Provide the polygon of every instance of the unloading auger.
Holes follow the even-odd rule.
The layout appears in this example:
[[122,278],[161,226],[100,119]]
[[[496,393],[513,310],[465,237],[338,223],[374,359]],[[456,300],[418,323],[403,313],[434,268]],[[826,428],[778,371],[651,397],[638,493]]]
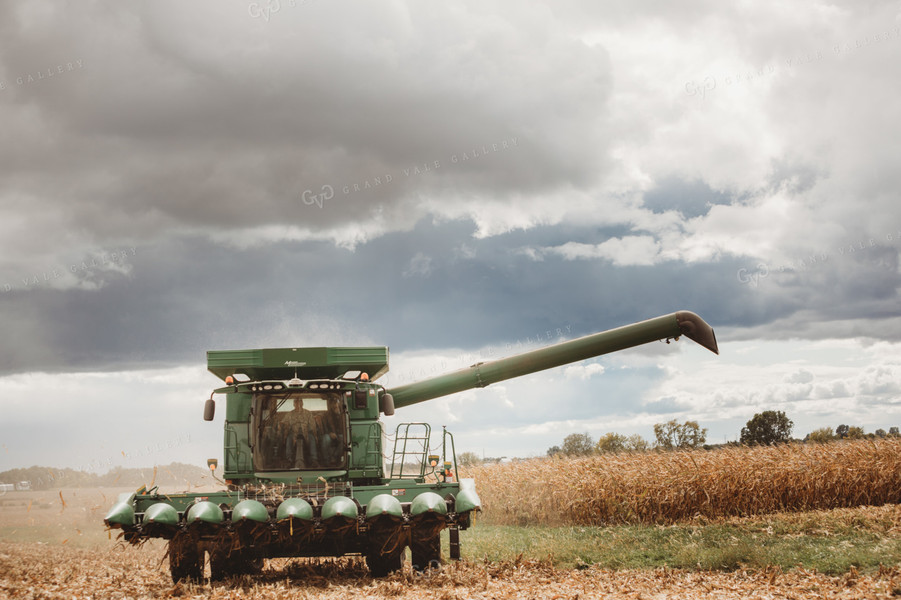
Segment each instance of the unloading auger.
[[363,555],[373,576],[382,576],[402,568],[407,546],[410,550],[412,567],[420,571],[441,563],[441,530],[448,529],[450,558],[460,558],[459,531],[467,529],[481,504],[472,479],[458,478],[453,434],[443,429],[440,435],[441,455],[431,453],[431,427],[425,423],[400,423],[390,443],[379,414],[393,415],[395,409],[654,341],[676,339],[684,335],[718,355],[714,330],[694,312],[682,311],[470,367],[391,389],[374,382],[388,371],[388,347],[324,347],[208,351],[208,369],[227,384],[214,390],[204,407],[204,420],[213,421],[215,412],[214,394],[225,394],[223,464],[225,491],[165,494],[144,487],[121,496],[103,520],[109,529],[120,529],[125,540],[136,545],[150,538],[167,538],[170,570],[173,581],[202,579],[207,554],[212,579],[261,571],[264,558]]

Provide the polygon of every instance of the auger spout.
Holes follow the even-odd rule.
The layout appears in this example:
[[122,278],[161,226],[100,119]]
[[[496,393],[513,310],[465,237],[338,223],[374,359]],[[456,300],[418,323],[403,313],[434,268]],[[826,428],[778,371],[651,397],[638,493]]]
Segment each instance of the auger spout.
[[449,373],[387,390],[393,396],[394,406],[398,408],[466,390],[486,386],[490,384],[659,340],[676,339],[683,335],[718,355],[718,348],[714,332],[711,326],[695,313],[688,311],[680,311],[637,323],[594,334],[501,359],[480,363]]

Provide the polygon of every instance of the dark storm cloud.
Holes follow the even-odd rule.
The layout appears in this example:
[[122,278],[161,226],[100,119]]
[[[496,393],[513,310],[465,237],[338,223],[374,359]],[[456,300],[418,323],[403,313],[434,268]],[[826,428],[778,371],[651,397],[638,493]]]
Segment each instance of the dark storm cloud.
[[[550,226],[477,240],[472,222],[421,220],[411,231],[386,234],[351,251],[327,242],[284,243],[244,249],[214,244],[201,238],[182,237],[131,251],[129,272],[89,272],[94,287],[63,290],[41,283],[0,293],[7,338],[17,341],[0,349],[2,372],[126,369],[169,366],[204,360],[205,350],[270,346],[379,344],[400,351],[441,348],[493,348],[497,356],[519,351],[523,339],[536,346],[556,341],[558,328],[573,338],[682,309],[695,310],[716,328],[720,341],[759,336],[775,338],[869,335],[896,340],[899,333],[866,320],[847,321],[863,313],[885,318],[898,314],[894,291],[898,285],[896,254],[889,248],[872,247],[783,271],[774,268],[755,281],[740,276],[748,258],[689,264],[674,260],[651,266],[616,267],[604,260],[568,260],[552,254],[537,262],[521,251],[527,242],[551,243],[563,238],[595,243],[622,232],[614,228]],[[652,345],[639,350],[647,354],[660,350]]]
[[[892,229],[862,238],[852,238],[836,246],[816,248],[811,252],[779,261],[748,262],[736,272],[736,279],[751,297],[756,293],[771,307],[780,306],[782,310],[767,314],[766,337],[781,339],[797,337],[811,339],[861,336],[894,341],[901,339],[901,329],[896,320],[901,314],[898,291],[901,286],[899,270],[899,248],[901,244],[901,232]],[[761,335],[761,324],[747,322],[745,331],[735,331],[736,335],[746,339]],[[750,306],[750,298],[746,296],[741,305]]]
[[[0,291],[0,305],[11,344],[0,351],[3,372],[157,366],[198,360],[208,348],[284,345],[377,343],[404,349],[495,346],[566,326],[577,336],[682,309],[693,309],[727,335],[824,336],[838,329],[848,335],[896,335],[879,321],[897,317],[897,243],[847,257],[836,245],[768,256],[710,251],[688,258],[651,256],[643,266],[596,257],[579,260],[528,251],[572,243],[596,245],[639,232],[663,251],[674,249],[654,225],[675,210],[669,232],[741,205],[748,187],[728,184],[729,197],[710,181],[725,151],[706,159],[703,141],[659,172],[639,174],[622,195],[636,192],[637,182],[657,181],[644,196],[644,211],[598,189],[611,167],[610,101],[615,92],[611,61],[603,45],[588,46],[572,30],[626,18],[627,14],[568,1],[555,8],[488,3],[428,6],[334,1],[287,7],[267,20],[250,15],[248,3],[83,3],[77,7],[46,2],[0,6],[0,109],[3,115],[0,184],[0,286],[112,248],[136,248],[131,269],[75,273],[50,283]],[[829,169],[806,156],[775,160],[758,187],[810,195],[829,182]],[[636,117],[652,132],[694,115],[655,111],[647,94],[635,100]],[[472,221],[499,215],[515,222],[478,238]],[[703,232],[741,239],[744,222],[734,217]],[[867,183],[884,207],[890,200],[879,184],[892,180],[879,168]],[[803,197],[785,200],[824,209],[843,202]],[[847,226],[851,245],[875,226],[856,222]],[[659,7],[675,27],[695,17]],[[806,96],[791,104],[793,118],[812,110]],[[829,253],[829,260],[810,263],[808,253]],[[466,204],[459,220],[446,220],[454,208]],[[728,155],[739,164],[750,146]],[[708,12],[710,3],[696,3],[691,11]]]
[[[288,8],[268,22],[251,18],[242,3],[92,3],[76,7],[43,3],[2,9],[2,80],[78,61],[83,67],[37,85],[10,87],[0,99],[0,106],[12,123],[1,158],[12,167],[1,176],[6,195],[40,198],[42,211],[55,207],[54,230],[115,244],[125,239],[145,241],[168,231],[218,231],[272,225],[318,230],[369,220],[376,209],[388,216],[383,229],[408,228],[424,213],[417,201],[426,195],[475,194],[503,198],[596,179],[602,130],[600,112],[611,88],[607,55],[570,38],[537,8],[501,14],[491,5],[422,8],[398,4],[380,7],[349,1]],[[301,201],[306,189],[318,193],[326,185],[337,190],[331,207],[315,210]],[[416,178],[403,173],[432,165],[432,173]],[[31,204],[18,205],[20,215],[35,210]]]
[[[472,223],[421,221],[412,231],[389,234],[350,251],[326,242],[286,243],[244,250],[224,248],[199,239],[182,238],[134,252],[132,272],[107,274],[100,289],[65,290],[37,287],[0,294],[7,329],[18,342],[0,350],[5,373],[31,370],[112,369],[174,365],[203,359],[205,350],[262,346],[385,344],[396,350],[496,347],[499,351],[519,340],[544,337],[544,332],[564,329],[571,338],[683,309],[693,310],[718,327],[745,327],[791,314],[792,303],[770,303],[773,295],[734,281],[735,263],[619,268],[597,261],[570,261],[553,257],[537,262],[519,252],[522,233],[474,240]],[[410,265],[428,258],[429,269],[411,273]],[[552,239],[552,227],[538,235]],[[581,234],[590,239],[596,232],[589,228]]]

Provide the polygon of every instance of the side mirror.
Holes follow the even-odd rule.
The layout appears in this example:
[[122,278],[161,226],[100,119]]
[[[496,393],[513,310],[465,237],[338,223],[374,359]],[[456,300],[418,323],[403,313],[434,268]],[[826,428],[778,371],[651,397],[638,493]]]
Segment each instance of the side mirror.
[[215,411],[215,402],[212,397],[206,400],[204,407],[203,418],[206,421],[211,421],[214,419]]
[[385,393],[380,396],[379,402],[379,410],[387,416],[391,416],[395,414],[395,409],[393,397],[390,393]]

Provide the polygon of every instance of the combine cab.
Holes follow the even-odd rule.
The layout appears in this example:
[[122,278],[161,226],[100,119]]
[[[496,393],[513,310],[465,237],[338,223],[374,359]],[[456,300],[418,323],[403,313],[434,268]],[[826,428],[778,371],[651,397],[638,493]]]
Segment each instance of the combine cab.
[[440,433],[441,456],[430,452],[432,432],[428,423],[402,423],[390,437],[379,420],[380,413],[391,415],[400,407],[657,340],[686,336],[717,353],[714,331],[694,313],[680,312],[486,363],[389,390],[374,382],[388,371],[388,348],[287,348],[208,352],[208,369],[226,383],[205,402],[204,420],[214,420],[214,394],[225,394],[224,475],[228,489],[213,493],[158,494],[155,488],[122,495],[103,520],[110,529],[121,529],[125,540],[135,544],[154,537],[169,540],[169,563],[173,581],[202,579],[207,554],[212,580],[235,574],[260,572],[265,558],[363,555],[374,577],[401,569],[408,546],[413,569],[423,570],[441,563],[440,531],[449,530],[450,559],[460,558],[459,530],[468,528],[481,504],[472,479],[458,479],[453,436],[444,429]]

